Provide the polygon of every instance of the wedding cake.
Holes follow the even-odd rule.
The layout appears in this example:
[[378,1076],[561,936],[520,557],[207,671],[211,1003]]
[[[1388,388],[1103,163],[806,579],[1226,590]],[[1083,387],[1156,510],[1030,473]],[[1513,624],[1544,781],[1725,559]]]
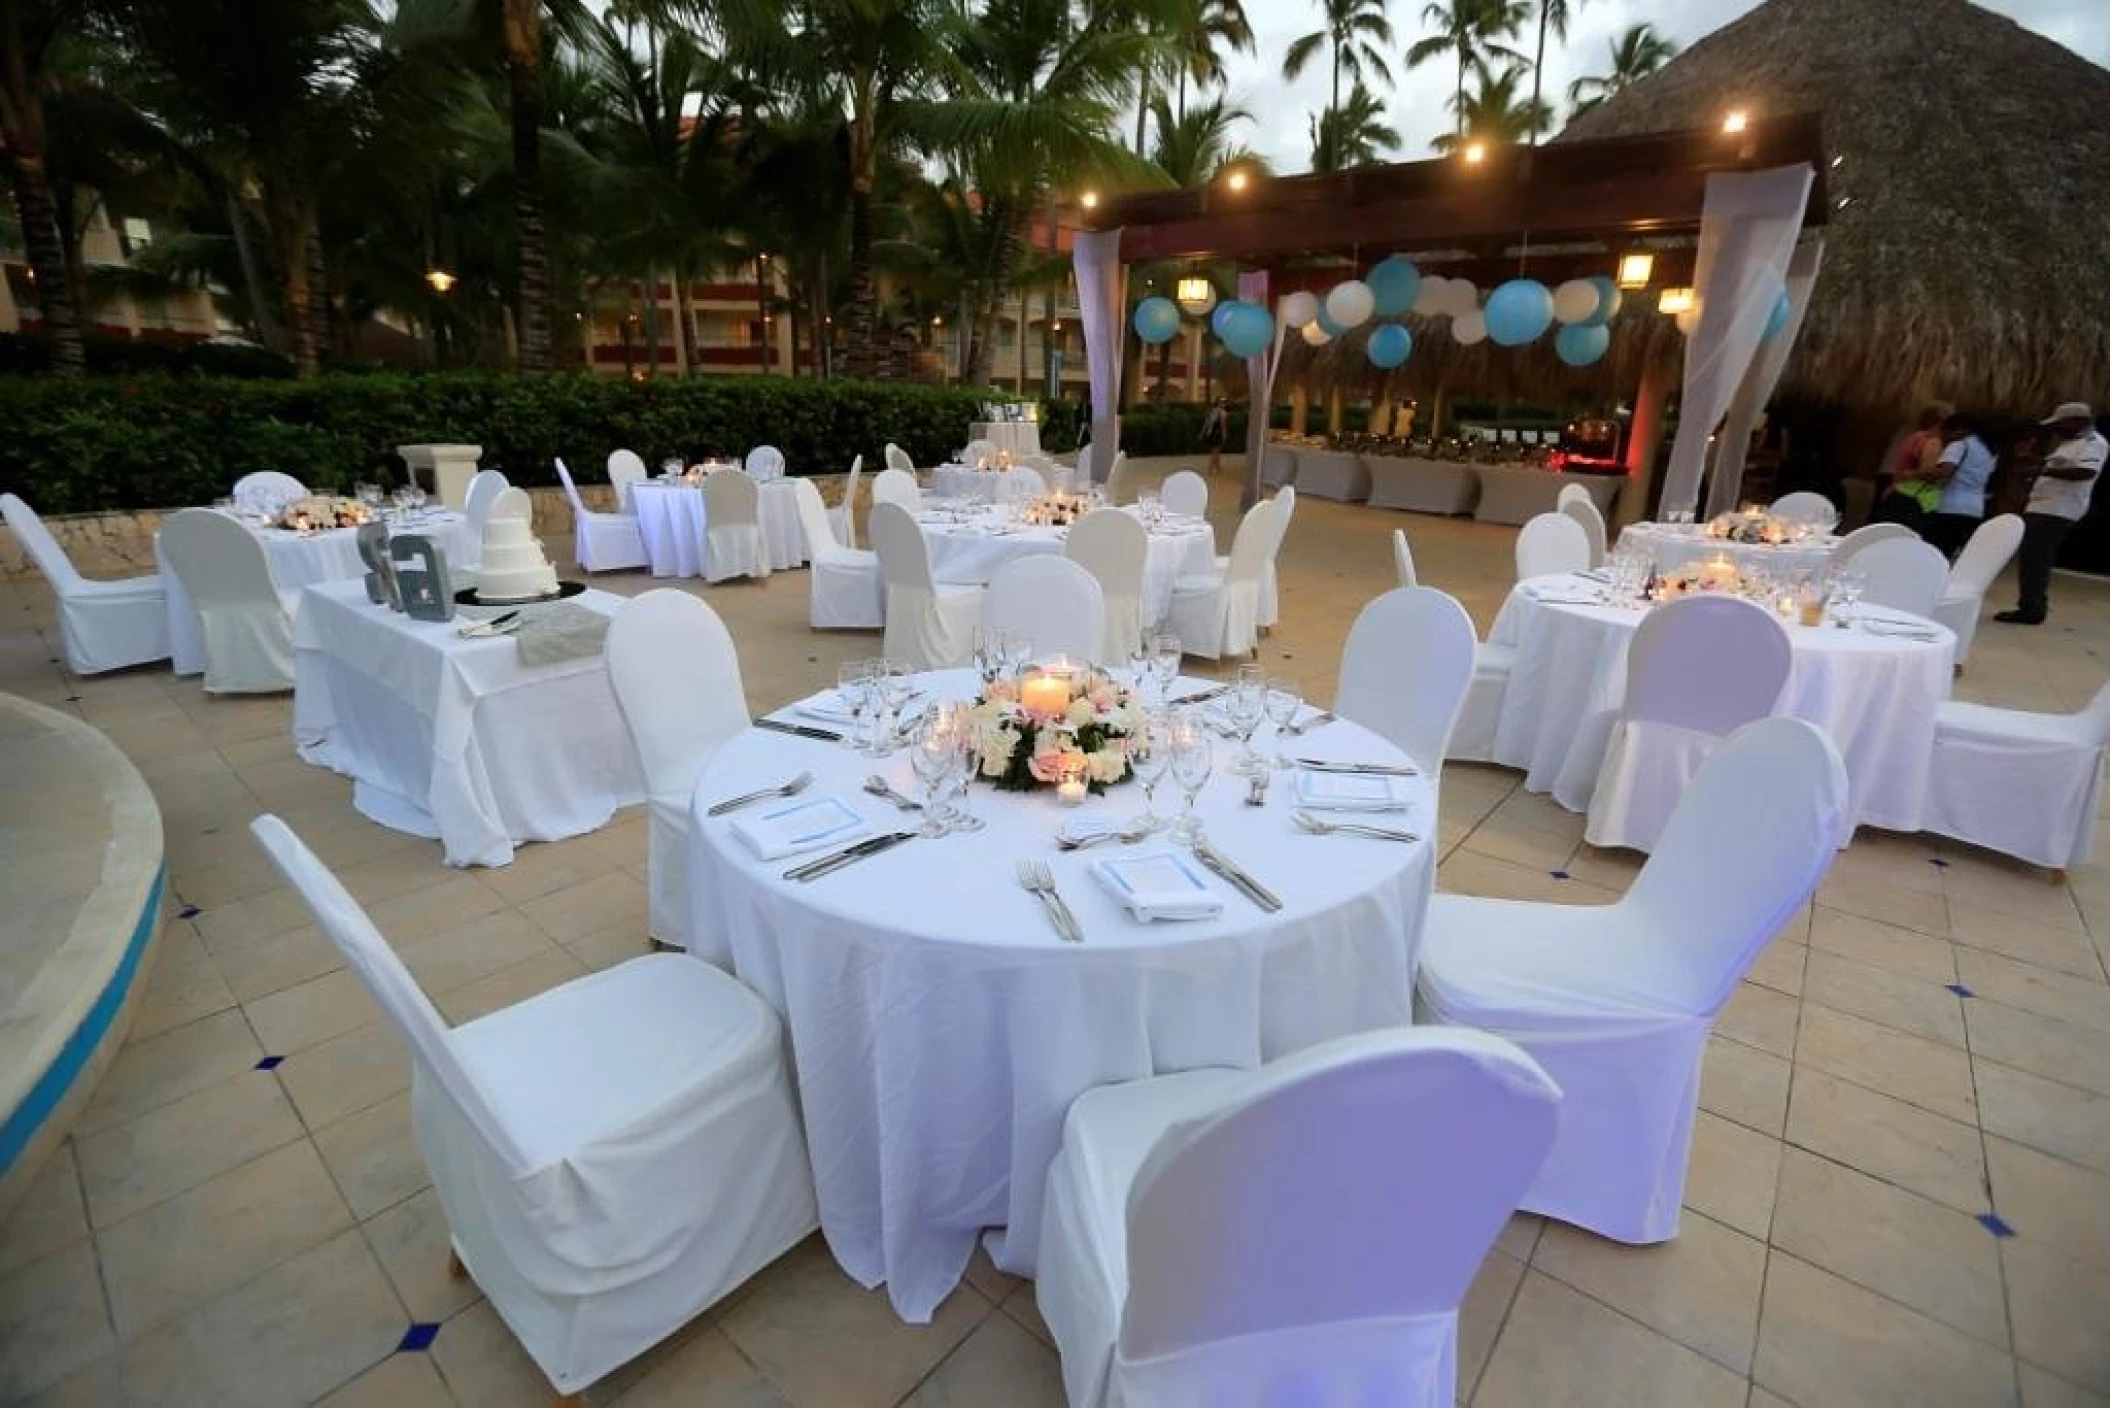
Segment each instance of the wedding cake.
[[487,603],[523,601],[553,595],[558,587],[556,571],[531,529],[531,501],[525,490],[515,487],[502,491],[493,501],[482,539],[481,562],[476,581],[478,599]]

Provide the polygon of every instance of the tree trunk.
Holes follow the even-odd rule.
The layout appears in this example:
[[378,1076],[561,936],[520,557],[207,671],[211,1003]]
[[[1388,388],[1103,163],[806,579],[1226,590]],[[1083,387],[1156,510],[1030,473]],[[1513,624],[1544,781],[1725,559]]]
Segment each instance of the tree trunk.
[[1140,155],[1147,151],[1146,124],[1151,87],[1150,75],[1146,69],[1139,80],[1136,121],[1135,152]]
[[326,265],[318,220],[310,218],[304,246],[304,257],[308,275],[307,300],[303,309],[307,322],[308,340],[314,349],[318,372],[322,352],[333,344],[332,331],[331,303]]
[[41,156],[19,146],[11,135],[8,144],[13,192],[31,271],[35,281],[43,329],[51,341],[51,372],[72,378],[86,374],[85,355],[81,323],[71,295],[64,251]]
[[548,370],[550,345],[549,284],[539,137],[542,114],[541,43],[540,36],[542,0],[504,0],[504,23],[512,144],[514,205],[518,267],[518,370],[537,374]]
[[686,377],[692,375],[695,360],[691,343],[693,335],[692,312],[687,271],[681,263],[677,263],[673,270],[675,293],[676,330],[674,342],[679,375]]
[[[1543,66],[1550,11],[1548,0],[1539,0],[1539,21],[1536,54],[1533,69],[1533,87],[1530,114],[1535,117],[1542,101],[1542,86]],[[1539,135],[1535,121],[1529,134],[1529,146],[1538,146]]]
[[1454,105],[1458,125],[1457,130],[1459,137],[1463,138],[1467,132],[1466,116],[1463,98],[1467,60],[1467,46],[1462,39],[1459,43],[1456,87]]
[[853,187],[850,203],[850,234],[848,282],[847,337],[842,370],[846,376],[869,378],[878,375],[880,354],[875,344],[877,292],[872,263],[873,222],[872,213],[873,195],[869,180]]
[[644,275],[643,331],[647,349],[646,374],[649,378],[656,378],[659,373],[661,343],[657,270],[648,264]]
[[280,280],[281,314],[288,329],[296,377],[312,378],[319,369],[319,348],[312,311],[312,275],[309,248],[314,215],[304,202],[273,195],[268,183],[265,194],[271,201],[270,218]]
[[274,314],[249,231],[248,217],[231,190],[225,194],[226,207],[253,325],[259,341],[283,354],[290,355],[290,347]]
[[[1011,297],[1013,281],[1020,263],[1030,209],[1021,205],[1015,212],[1008,208],[1000,213],[1004,228],[998,239],[989,280],[982,291],[981,305],[976,312],[972,361],[967,372],[968,384],[979,387],[991,384],[997,321]],[[1024,331],[1022,316],[1020,334],[1022,350]]]

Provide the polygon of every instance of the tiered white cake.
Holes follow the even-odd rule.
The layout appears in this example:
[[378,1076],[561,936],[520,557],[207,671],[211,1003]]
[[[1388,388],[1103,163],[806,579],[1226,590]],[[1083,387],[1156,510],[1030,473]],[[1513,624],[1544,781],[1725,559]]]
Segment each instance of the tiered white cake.
[[554,594],[558,586],[556,571],[532,531],[532,504],[524,489],[509,487],[494,499],[483,535],[477,589],[479,600],[491,603],[529,600]]

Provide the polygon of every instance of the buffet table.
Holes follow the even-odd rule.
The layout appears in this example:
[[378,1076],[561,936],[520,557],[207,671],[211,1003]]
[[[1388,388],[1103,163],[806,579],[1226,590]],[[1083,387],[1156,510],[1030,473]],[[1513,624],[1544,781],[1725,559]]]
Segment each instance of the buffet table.
[[[707,512],[701,484],[677,480],[649,479],[632,484],[629,494],[653,577],[699,577],[704,576]],[[781,478],[759,483],[758,516],[767,561],[772,571],[802,567],[807,560],[802,526],[798,518],[795,480]],[[744,471],[719,470],[724,474]]]
[[[694,794],[690,839],[693,948],[757,990],[785,1019],[827,1242],[839,1265],[863,1286],[884,1283],[897,1314],[923,1324],[957,1284],[984,1229],[997,1266],[1026,1277],[1036,1270],[1044,1181],[1071,1100],[1098,1085],[1211,1066],[1249,1068],[1334,1037],[1409,1023],[1416,952],[1436,859],[1428,843],[1303,835],[1290,821],[1287,774],[1264,809],[1243,805],[1244,780],[1218,772],[1198,801],[1210,842],[1283,900],[1271,915],[1210,875],[1218,917],[1147,925],[1132,918],[1088,871],[1097,860],[1161,849],[1158,841],[1060,854],[1052,843],[1063,824],[1082,815],[1124,821],[1143,805],[1132,784],[1067,810],[1050,793],[1005,794],[977,784],[969,801],[986,830],[907,842],[807,885],[782,878],[797,858],[762,861],[732,832],[737,816],[709,818],[711,803],[811,770],[817,782],[801,796],[840,798],[880,831],[904,829],[902,814],[859,788],[872,771],[913,792],[906,756],[873,761],[835,744],[752,730],[727,741],[703,771]],[[1345,720],[1296,741],[1298,752],[1339,759],[1400,762],[1398,750]],[[1084,934],[1084,943],[1062,942],[1015,874],[1023,859],[1045,860]],[[1434,788],[1410,778],[1406,810],[1372,819],[1434,837]],[[946,671],[918,682],[936,698],[967,697],[976,684],[970,671]],[[1233,744],[1217,745],[1219,770],[1229,765]]]
[[1298,452],[1298,466],[1295,483],[1298,494],[1340,502],[1364,502],[1371,494],[1371,476],[1358,454],[1351,452],[1322,449],[1303,449]]
[[1265,487],[1275,488],[1294,483],[1298,479],[1300,447],[1278,442],[1269,442],[1262,452],[1261,482]]
[[1447,515],[1471,512],[1480,491],[1477,467],[1469,463],[1421,458],[1363,455],[1363,461],[1372,482],[1368,501],[1369,506]]
[[[963,511],[927,509],[918,518],[930,557],[933,579],[941,584],[986,585],[1001,565],[1028,555],[1065,553],[1068,529],[1050,526],[1014,526],[1005,507]],[[1167,618],[1175,585],[1181,577],[1206,575],[1215,568],[1215,537],[1206,520],[1169,519],[1148,534],[1142,609],[1145,625],[1154,628]]]
[[1015,457],[1041,454],[1039,423],[1032,421],[995,421],[991,422],[971,422],[968,428],[969,440],[987,440],[997,451],[1008,451]]
[[[642,779],[628,733],[620,724],[602,653],[546,665],[523,666],[513,637],[462,640],[457,622],[420,622],[367,601],[361,581],[310,586],[296,618],[295,742],[302,758],[353,778],[355,807],[369,819],[402,832],[441,840],[449,865],[505,865],[520,841],[561,839],[600,828],[618,808],[643,801]],[[590,589],[570,601],[612,617],[626,598]]]
[[1536,515],[1555,511],[1560,492],[1570,485],[1580,485],[1588,491],[1600,512],[1608,516],[1624,480],[1621,475],[1572,473],[1510,465],[1474,465],[1479,482],[1479,499],[1473,515],[1476,521],[1521,525]]
[[1828,535],[1785,544],[1743,543],[1707,536],[1702,525],[1675,525],[1653,522],[1636,522],[1622,531],[1616,547],[1640,552],[1652,559],[1658,572],[1667,572],[1724,557],[1742,572],[1759,572],[1777,581],[1801,576],[1820,577],[1827,569],[1838,539]]

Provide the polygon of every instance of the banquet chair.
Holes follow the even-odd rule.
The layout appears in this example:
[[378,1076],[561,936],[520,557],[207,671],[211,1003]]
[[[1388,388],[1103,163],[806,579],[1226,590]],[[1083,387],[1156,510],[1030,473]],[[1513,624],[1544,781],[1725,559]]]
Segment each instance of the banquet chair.
[[737,650],[720,616],[700,597],[661,587],[627,601],[611,623],[605,640],[609,684],[638,756],[647,791],[650,824],[648,846],[649,934],[662,946],[684,950],[689,947],[688,844],[690,805],[697,777],[720,744],[749,725]]
[[1254,1070],[1207,1068],[1090,1089],[1070,1105],[1045,1197],[1035,1300],[1058,1351],[1070,1408],[1128,1405],[1385,1405],[1389,1408],[1447,1408],[1455,1401],[1459,1305],[1553,1141],[1562,1093],[1535,1060],[1506,1040],[1461,1029],[1399,1028],[1334,1039]]
[[632,450],[620,448],[610,453],[606,462],[606,475],[614,491],[615,502],[619,511],[635,512],[635,504],[631,497],[632,486],[649,478],[649,473],[643,459]]
[[633,512],[601,513],[587,508],[563,460],[557,457],[553,463],[574,514],[574,556],[581,569],[587,573],[643,567],[649,563],[638,522]]
[[1135,499],[1137,490],[1126,453],[1117,450],[1113,458],[1104,487],[1105,500],[1108,504],[1117,506]]
[[1344,645],[1333,708],[1339,715],[1376,732],[1407,754],[1429,778],[1437,780],[1462,703],[1472,681],[1477,644],[1470,616],[1454,598],[1434,588],[1402,587],[1383,593],[1360,610]]
[[770,562],[760,525],[760,493],[758,483],[744,471],[710,475],[704,482],[705,529],[704,560],[706,582],[715,583],[739,577],[765,578],[770,575]]
[[1207,577],[1184,577],[1174,584],[1168,623],[1186,654],[1212,659],[1252,654],[1258,647],[1258,619],[1262,573],[1270,551],[1280,540],[1281,505],[1275,500],[1262,500],[1246,511],[1234,538],[1231,553]]
[[887,442],[883,452],[884,468],[899,469],[912,475],[917,471],[913,460],[906,451],[893,442]]
[[862,479],[862,454],[853,457],[840,503],[827,511],[831,529],[843,548],[856,550],[854,511]]
[[403,1039],[411,1060],[411,1126],[445,1219],[453,1257],[559,1394],[573,1396],[668,1337],[807,1236],[818,1223],[813,1178],[787,1075],[779,1020],[759,996],[713,966],[680,954],[645,954],[450,1028],[357,901],[278,817],[263,814],[250,830]]
[[116,580],[91,580],[81,575],[30,505],[12,493],[0,494],[0,516],[14,532],[23,549],[47,579],[57,599],[57,616],[67,669],[77,675],[95,674],[169,658],[171,649],[166,589],[158,573]]
[[1483,640],[1476,644],[1471,682],[1451,733],[1446,758],[1455,761],[1492,762],[1501,710],[1515,662],[1515,648]]
[[2055,714],[2006,709],[1951,700],[1938,707],[1923,830],[2000,852],[2050,870],[2061,883],[2068,868],[2088,863],[2093,855],[2094,828],[2100,806],[2102,750],[2110,743],[2110,685],[2104,685],[2078,714]]
[[1852,568],[1866,579],[1861,601],[1922,617],[1932,617],[1941,598],[1949,573],[1949,564],[1940,551],[1915,536],[1876,542],[1858,551],[1851,560]]
[[1654,1243],[1677,1235],[1705,1044],[1714,1020],[1766,943],[1815,890],[1845,834],[1848,784],[1838,751],[1822,731],[1802,720],[1777,716],[1748,725],[1723,743],[1701,767],[1627,894],[1611,905],[1563,905],[1438,894],[1431,902],[1422,936],[1415,1021],[1478,1028],[1513,1040],[1538,1060],[1565,1094],[1553,1149],[1520,1207],[1629,1243]]
[[475,544],[478,558],[468,563],[450,564],[461,570],[473,570],[480,557],[481,544],[492,504],[501,493],[510,486],[507,476],[498,469],[479,470],[472,478],[465,493],[463,510],[469,540]]
[[1580,490],[1580,486],[1569,486],[1562,491],[1565,496],[1570,488],[1579,490],[1581,495],[1561,503],[1558,511],[1575,521],[1584,530],[1589,556],[1588,567],[1594,569],[1603,566],[1607,555],[1607,528],[1603,515],[1586,490]]
[[1001,472],[1000,495],[1002,501],[1008,503],[1030,502],[1046,496],[1047,486],[1042,474],[1034,468],[1023,465],[1015,465]]
[[196,611],[205,658],[204,688],[207,693],[270,693],[294,688],[295,662],[292,634],[298,603],[297,593],[280,592],[263,545],[248,528],[227,515],[208,509],[183,509],[166,519],[161,530],[161,550]]
[[1959,670],[1969,656],[1986,593],[2018,551],[2024,528],[2022,519],[2016,514],[2003,514],[1985,521],[1975,530],[1952,564],[1932,617],[1953,631],[1957,638],[1955,660]]
[[1209,490],[1206,478],[1191,470],[1178,470],[1165,479],[1160,490],[1160,501],[1165,511],[1170,514],[1199,518],[1206,517],[1209,505]]
[[1768,511],[1774,517],[1802,523],[1837,522],[1837,510],[1829,498],[1820,493],[1805,490],[1793,492],[1774,500]]
[[1847,563],[1868,547],[1879,542],[1910,539],[1917,540],[1917,535],[1909,528],[1901,524],[1886,522],[1866,525],[1841,537],[1832,549],[1827,565],[1828,570],[1835,573],[1847,569]]
[[1627,656],[1624,698],[1588,803],[1585,838],[1591,845],[1651,851],[1682,793],[1711,751],[1738,728],[1772,713],[1786,685],[1792,664],[1792,647],[1786,630],[1772,613],[1754,603],[1730,596],[1698,595],[1673,600],[1648,613],[1634,633]]
[[869,535],[880,566],[885,592],[883,653],[886,658],[904,661],[919,669],[951,668],[967,663],[982,605],[983,588],[975,585],[939,584],[932,575],[927,544],[910,510],[897,502],[875,502],[868,524]]
[[1523,525],[1514,544],[1516,578],[1519,582],[1550,574],[1582,572],[1590,568],[1590,543],[1584,528],[1573,518],[1558,512],[1537,514]]
[[[1106,634],[1106,610],[1102,590],[1096,578],[1083,566],[1064,557],[1038,554],[1008,561],[992,575],[981,608],[981,623],[990,628],[1019,632],[1029,641],[1036,660],[1060,654],[1075,662],[1099,662]],[[1123,657],[1105,663],[1125,663]]]
[[1402,587],[1412,587],[1418,585],[1416,570],[1408,538],[1403,529],[1394,529],[1391,535],[1393,565],[1395,569],[1396,585]]
[[237,508],[242,513],[262,516],[274,514],[285,505],[308,496],[309,491],[302,481],[286,473],[275,471],[259,471],[242,476],[234,485],[231,494]]
[[785,458],[781,450],[771,445],[761,445],[751,449],[744,458],[743,465],[747,473],[759,483],[783,478],[785,473]]
[[872,498],[874,507],[881,503],[892,503],[904,508],[912,515],[920,511],[922,498],[921,491],[913,475],[901,470],[885,469],[875,475],[872,487]]
[[1570,483],[1563,486],[1557,495],[1555,507],[1555,511],[1566,511],[1570,504],[1578,502],[1593,502],[1587,488],[1579,484]]
[[971,439],[963,448],[960,457],[960,463],[972,468],[982,467],[995,459],[999,452],[994,443],[986,438]]
[[1279,579],[1276,560],[1294,516],[1299,494],[1293,484],[1286,484],[1277,490],[1274,499],[1280,511],[1278,533],[1262,570],[1257,623],[1264,629],[1271,630],[1279,623]]
[[808,478],[795,479],[793,488],[810,568],[809,624],[815,628],[877,628],[883,625],[884,590],[877,555],[841,546],[835,535],[818,489]]
[[1143,604],[1148,556],[1148,532],[1134,515],[1112,507],[1090,511],[1070,527],[1065,544],[1065,557],[1087,570],[1099,584],[1104,607],[1105,629],[1097,657],[1110,666],[1127,660],[1143,631]]

